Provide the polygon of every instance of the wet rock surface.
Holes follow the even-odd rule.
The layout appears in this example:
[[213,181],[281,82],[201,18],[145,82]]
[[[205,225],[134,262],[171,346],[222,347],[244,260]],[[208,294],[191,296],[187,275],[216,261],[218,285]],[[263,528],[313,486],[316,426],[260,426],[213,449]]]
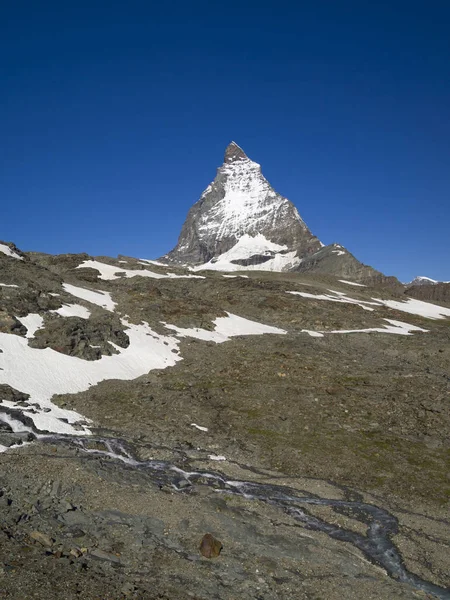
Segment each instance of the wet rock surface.
[[[110,455],[100,450],[92,452],[83,448],[83,442],[60,437],[41,442],[39,446],[5,455],[1,502],[4,518],[1,528],[0,560],[3,589],[11,598],[32,597],[38,589],[39,597],[56,597],[63,592],[70,599],[83,592],[88,598],[104,597],[167,598],[209,597],[290,598],[337,597],[341,586],[345,586],[347,598],[361,598],[361,592],[380,598],[449,598],[448,593],[433,584],[418,581],[400,582],[411,577],[404,570],[391,536],[397,533],[398,520],[385,509],[377,508],[356,492],[324,482],[302,479],[291,488],[275,473],[255,472],[244,465],[227,465],[228,474],[208,468],[207,457],[190,462],[184,450],[152,448],[154,454],[169,452],[174,463],[155,459],[143,462],[130,458],[131,454],[118,440],[109,439]],[[215,533],[203,545],[209,552],[201,554],[216,561],[206,561],[198,552],[199,531],[206,528]],[[333,508],[327,517],[314,515],[307,506],[322,503]],[[391,563],[398,570],[393,580],[379,567],[380,561]],[[378,556],[371,563],[366,557],[372,543]],[[23,476],[12,485],[12,468]],[[356,548],[353,542],[359,539],[368,547]],[[354,532],[356,522],[366,534]],[[39,476],[32,471],[39,460]],[[44,581],[53,576],[52,589]],[[333,515],[340,519],[341,527],[337,527]],[[326,499],[318,497],[326,490]]]

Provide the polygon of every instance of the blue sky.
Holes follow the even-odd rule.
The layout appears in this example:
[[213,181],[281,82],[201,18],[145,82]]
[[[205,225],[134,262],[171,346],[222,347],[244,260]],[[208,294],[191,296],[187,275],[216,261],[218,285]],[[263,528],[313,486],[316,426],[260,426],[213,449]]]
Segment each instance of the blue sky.
[[340,242],[364,262],[406,281],[419,274],[450,281],[450,5],[449,0],[360,2],[351,0],[306,2],[245,1],[139,2],[35,2],[18,0],[0,7],[0,196],[1,204],[0,239],[14,242],[22,249],[58,253],[83,251],[94,254],[158,257],[173,247],[188,210],[214,176],[228,142],[234,140],[259,164],[276,190],[294,202],[311,230],[325,243]]

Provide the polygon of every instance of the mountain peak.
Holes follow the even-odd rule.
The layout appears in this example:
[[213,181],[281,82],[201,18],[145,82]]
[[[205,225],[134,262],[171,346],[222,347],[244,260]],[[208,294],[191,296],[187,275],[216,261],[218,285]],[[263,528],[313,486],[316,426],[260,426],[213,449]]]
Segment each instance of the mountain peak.
[[226,163],[231,163],[239,160],[243,160],[248,158],[244,151],[233,141],[226,147],[224,161]]
[[309,230],[293,204],[274,190],[262,174],[260,165],[248,158],[244,151],[235,142],[231,142],[226,149],[224,164],[217,171],[215,179],[203,192],[198,202],[193,205],[182,228],[177,246],[164,258],[185,264],[204,265],[221,257],[225,260],[234,261],[234,265],[253,267],[261,265],[260,270],[285,270],[299,263],[304,256],[320,249],[321,243]]

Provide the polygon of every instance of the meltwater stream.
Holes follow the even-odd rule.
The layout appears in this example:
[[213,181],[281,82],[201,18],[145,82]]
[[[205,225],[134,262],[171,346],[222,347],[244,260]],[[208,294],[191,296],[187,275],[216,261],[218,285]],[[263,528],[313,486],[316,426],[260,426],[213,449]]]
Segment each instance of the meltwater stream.
[[[305,492],[300,496],[298,491],[287,486],[249,481],[240,481],[230,480],[221,471],[199,470],[187,470],[176,466],[168,461],[156,460],[141,461],[136,458],[129,443],[116,438],[96,437],[80,437],[61,435],[38,435],[40,439],[45,442],[74,446],[87,455],[102,457],[122,463],[123,468],[143,471],[155,485],[171,487],[179,493],[186,493],[192,485],[202,485],[213,488],[217,493],[225,492],[230,494],[264,502],[276,507],[288,514],[308,529],[322,532],[334,539],[350,543],[357,548],[373,563],[380,566],[395,580],[406,583],[441,600],[450,600],[450,590],[439,586],[425,580],[407,570],[400,554],[391,537],[398,532],[398,520],[386,510],[371,504],[355,500],[340,500],[324,498]],[[368,525],[367,534],[365,535],[343,528],[311,515],[306,510],[309,505],[329,506],[336,511],[346,514],[351,511],[353,517]],[[189,459],[183,452],[178,450],[183,459],[183,465],[189,464]],[[242,468],[250,469],[245,465],[238,465]],[[93,448],[93,442],[97,447]]]

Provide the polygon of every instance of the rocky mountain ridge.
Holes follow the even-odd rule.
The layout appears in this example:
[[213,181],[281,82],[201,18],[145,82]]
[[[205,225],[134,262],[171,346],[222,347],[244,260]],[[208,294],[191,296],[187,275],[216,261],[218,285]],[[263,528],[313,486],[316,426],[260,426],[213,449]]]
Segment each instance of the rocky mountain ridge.
[[191,266],[197,270],[233,271],[238,270],[287,271],[308,271],[355,278],[358,282],[375,281],[395,285],[399,283],[395,278],[386,276],[370,267],[361,263],[342,246],[334,243],[326,248],[310,231],[293,204],[274,190],[262,174],[260,165],[249,159],[245,153],[234,141],[225,150],[224,163],[218,170],[215,178],[192,207],[182,228],[176,247],[160,260]]

